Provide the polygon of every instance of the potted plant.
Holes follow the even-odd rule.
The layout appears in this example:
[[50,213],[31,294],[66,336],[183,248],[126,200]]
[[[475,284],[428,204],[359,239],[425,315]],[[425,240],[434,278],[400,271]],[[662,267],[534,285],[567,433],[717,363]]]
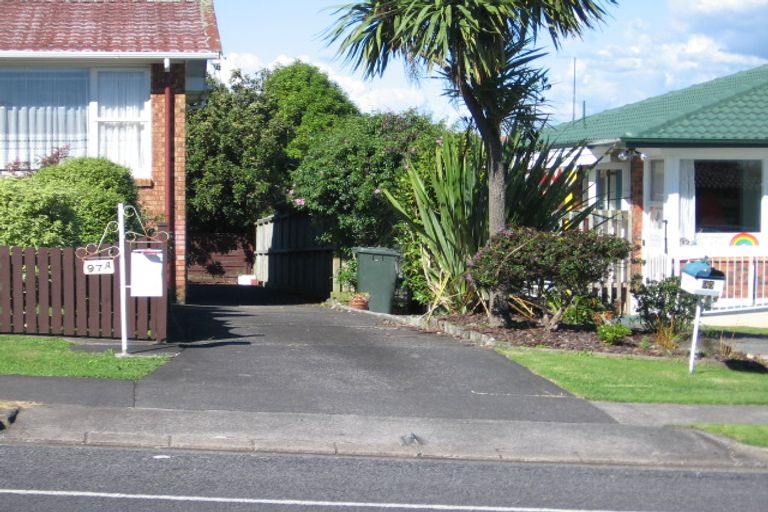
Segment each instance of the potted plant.
[[354,308],[352,309],[368,310],[369,302],[370,297],[368,293],[364,292],[356,292],[350,299],[348,302],[349,307]]

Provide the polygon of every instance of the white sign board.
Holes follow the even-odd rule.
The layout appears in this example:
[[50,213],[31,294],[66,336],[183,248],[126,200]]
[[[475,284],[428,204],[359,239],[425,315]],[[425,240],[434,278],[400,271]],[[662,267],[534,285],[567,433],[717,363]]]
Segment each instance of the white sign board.
[[114,274],[115,270],[114,259],[87,259],[83,261],[83,271],[85,275],[101,275]]
[[163,281],[164,277],[163,252],[157,249],[137,249],[131,251],[130,266],[131,272],[130,293],[132,297],[161,297],[163,294]]

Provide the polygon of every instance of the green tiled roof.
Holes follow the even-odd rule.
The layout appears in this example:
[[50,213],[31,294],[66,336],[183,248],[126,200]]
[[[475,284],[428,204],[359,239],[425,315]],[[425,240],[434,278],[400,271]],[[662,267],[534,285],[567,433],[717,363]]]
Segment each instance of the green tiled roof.
[[628,145],[739,145],[768,146],[768,64],[756,68],[606,111],[571,122],[561,124],[547,130],[547,134],[557,146],[573,145],[583,141],[589,143],[622,140]]

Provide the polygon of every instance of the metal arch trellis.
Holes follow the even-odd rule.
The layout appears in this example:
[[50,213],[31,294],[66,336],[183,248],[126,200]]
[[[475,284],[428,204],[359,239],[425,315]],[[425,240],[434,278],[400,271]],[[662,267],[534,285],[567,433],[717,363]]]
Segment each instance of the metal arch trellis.
[[[107,223],[98,244],[90,243],[83,247],[78,247],[75,252],[76,256],[82,261],[89,259],[104,257],[114,259],[120,256],[120,248],[112,244],[104,244],[110,234],[120,234],[120,224],[118,220],[112,220]],[[136,241],[140,238],[145,238],[147,243],[160,243],[168,241],[170,237],[169,233],[165,231],[160,231],[155,228],[147,228],[142,221],[137,209],[131,205],[119,205],[117,209],[122,209],[124,218],[135,218],[139,225],[141,232],[129,230],[124,232],[125,240],[131,242]]]

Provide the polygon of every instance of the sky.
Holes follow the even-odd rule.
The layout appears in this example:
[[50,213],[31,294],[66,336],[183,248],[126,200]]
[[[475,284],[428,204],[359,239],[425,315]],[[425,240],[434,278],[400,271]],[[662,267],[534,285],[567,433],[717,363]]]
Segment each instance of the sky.
[[[768,0],[619,0],[618,5],[604,4],[609,14],[598,29],[586,31],[581,39],[568,39],[555,51],[547,37],[542,36],[537,44],[548,53],[538,63],[547,70],[551,88],[545,95],[552,122],[569,121],[574,116],[588,115],[768,63]],[[435,121],[455,122],[467,114],[461,105],[452,105],[443,94],[440,79],[426,77],[416,81],[407,77],[401,62],[391,62],[383,78],[365,80],[361,71],[355,71],[336,54],[336,48],[326,44],[322,34],[336,20],[333,7],[348,0],[214,0],[224,53],[219,77],[226,80],[231,69],[238,68],[249,74],[265,68],[301,60],[317,66],[341,86],[363,112],[400,111],[411,108],[431,115]],[[574,104],[574,61],[576,79]]]

